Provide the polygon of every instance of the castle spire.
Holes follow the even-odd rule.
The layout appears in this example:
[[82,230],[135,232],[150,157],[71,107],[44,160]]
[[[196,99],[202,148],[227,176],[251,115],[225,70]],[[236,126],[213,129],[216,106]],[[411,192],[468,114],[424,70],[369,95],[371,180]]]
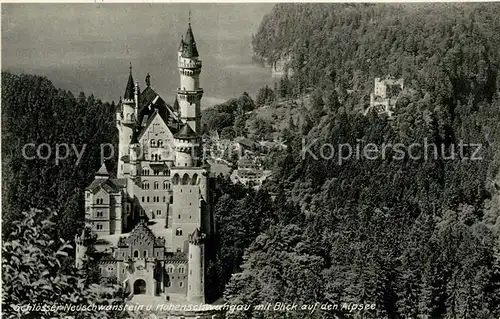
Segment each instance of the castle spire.
[[199,57],[198,51],[197,50],[196,43],[191,26],[191,22],[189,22],[188,27],[188,28],[184,42],[184,46],[182,54],[182,57],[187,58]]
[[103,162],[100,168],[96,174],[96,176],[101,177],[107,177],[105,178],[109,177],[109,173],[104,162]]
[[130,71],[128,80],[125,93],[123,98],[126,100],[134,100],[134,81],[132,75],[132,65],[130,61],[130,65],[129,67]]

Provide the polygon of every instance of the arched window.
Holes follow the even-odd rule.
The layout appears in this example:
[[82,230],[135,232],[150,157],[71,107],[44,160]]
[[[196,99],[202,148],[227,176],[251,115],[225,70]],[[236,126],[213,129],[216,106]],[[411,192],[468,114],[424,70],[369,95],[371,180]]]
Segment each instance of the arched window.
[[151,147],[156,147],[156,142],[153,138],[150,142]]
[[163,189],[168,189],[168,181],[164,181],[163,184]]
[[158,147],[162,147],[163,145],[163,140],[158,140]]
[[159,189],[159,182],[155,181],[154,184],[154,188],[155,190]]
[[189,175],[187,173],[183,175],[181,185],[189,185],[190,181]]
[[172,179],[172,183],[175,185],[177,185],[179,182],[180,178],[178,174],[175,174]]
[[181,252],[181,248],[177,248],[176,252],[177,251],[179,254]]
[[102,230],[103,229],[103,225],[101,224],[97,224],[96,227],[97,230]]
[[176,236],[182,236],[182,229],[181,228],[177,228],[176,231]]
[[192,178],[192,185],[196,185],[199,184],[199,179],[198,174],[195,173]]
[[140,251],[136,250],[135,249],[133,257],[134,256],[136,258],[140,257],[139,256],[139,252]]
[[170,274],[173,273],[175,267],[172,265],[168,265],[166,268],[166,272]]
[[146,175],[145,176],[149,175],[149,169],[147,168],[143,168],[142,171],[142,175]]
[[161,215],[161,210],[157,210],[157,215]]
[[154,169],[153,171],[154,175],[159,175],[160,172],[159,169]]
[[147,258],[147,250],[144,250],[143,253],[143,258]]
[[147,181],[143,181],[142,185],[142,189],[146,189],[145,190],[149,189],[149,182]]
[[178,269],[179,274],[184,274],[185,269],[184,266],[180,266]]
[[168,176],[170,175],[170,172],[168,168],[165,168],[163,172],[163,175]]

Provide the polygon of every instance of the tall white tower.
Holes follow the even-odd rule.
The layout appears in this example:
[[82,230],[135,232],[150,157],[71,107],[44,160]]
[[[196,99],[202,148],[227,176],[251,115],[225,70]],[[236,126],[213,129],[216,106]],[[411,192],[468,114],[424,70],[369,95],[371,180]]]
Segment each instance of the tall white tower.
[[204,304],[205,302],[205,295],[204,291],[205,279],[205,263],[204,261],[205,257],[204,246],[205,234],[200,232],[198,228],[193,231],[193,233],[189,235],[189,245],[188,268],[189,269],[187,297],[188,301]]
[[201,103],[201,99],[203,95],[203,90],[200,86],[199,79],[203,62],[200,60],[193,33],[191,27],[191,23],[189,23],[186,35],[181,41],[178,54],[178,66],[180,74],[180,86],[177,91],[178,100],[181,120],[189,125],[195,132],[200,133]]
[[117,128],[119,132],[118,161],[117,177],[121,178],[129,174],[128,165],[127,166],[128,161],[125,157],[129,155],[129,148],[131,143],[134,127],[136,123],[138,104],[138,87],[135,86],[132,75],[132,67],[130,64],[130,72],[124,96],[120,103],[121,104],[116,117]]

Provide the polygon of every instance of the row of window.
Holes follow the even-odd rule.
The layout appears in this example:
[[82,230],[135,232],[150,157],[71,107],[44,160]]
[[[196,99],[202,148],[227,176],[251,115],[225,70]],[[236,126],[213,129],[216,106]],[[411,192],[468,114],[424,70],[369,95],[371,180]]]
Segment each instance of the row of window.
[[[169,274],[173,274],[176,266],[170,265],[166,267],[166,272]],[[178,267],[178,273],[180,274],[184,274],[185,272],[185,266],[182,265]],[[114,267],[112,266],[108,266],[107,269],[108,272],[112,272],[114,271]],[[123,267],[122,269],[122,273],[125,273],[125,269]],[[136,252],[138,255],[138,251],[135,251],[134,253],[134,257]],[[190,275],[192,275],[192,270],[190,270]],[[147,251],[144,251],[145,255],[147,254]]]
[[182,178],[182,180],[178,174],[175,174],[172,178],[172,184],[177,185],[179,184],[184,185],[197,185],[200,183],[200,179],[198,175],[198,174],[195,173],[191,178],[187,173],[185,173]]
[[[142,185],[142,189],[147,190],[151,189],[150,188],[150,185],[148,181],[143,181]],[[164,181],[163,184],[163,189],[165,190],[170,189],[170,184],[168,181]],[[153,183],[153,188],[154,190],[158,190],[160,185],[157,181]]]
[[[135,250],[133,254],[134,257],[137,258],[139,257],[139,251],[137,250]],[[144,250],[143,253],[143,258],[147,258],[147,250]]]
[[104,200],[101,198],[97,198],[96,200],[96,204],[103,204]]
[[[171,287],[171,285],[172,285],[170,281],[168,281],[166,285],[166,287]],[[179,287],[183,287],[183,281],[180,281],[179,283]]]
[[[171,265],[170,265],[166,267],[166,271],[168,274],[172,274],[174,272],[175,268],[175,266]],[[185,272],[185,267],[181,265],[181,266],[178,267],[178,273],[180,274],[184,274]]]
[[[142,196],[141,201],[144,202],[150,202],[150,197],[148,196]],[[160,202],[160,197],[158,196],[153,196],[152,199],[153,202]],[[173,204],[173,196],[170,196],[169,203],[172,204]],[[166,198],[167,197],[163,196],[163,200],[161,200],[165,203],[166,202]]]
[[[160,140],[151,139],[150,142],[151,147],[162,147],[164,143],[163,140],[160,139]],[[165,143],[168,143],[168,140],[165,140]]]
[[[151,172],[149,168],[143,168],[142,170],[142,174],[143,176],[147,176],[150,175]],[[170,172],[168,168],[164,168],[166,169],[163,169],[163,175],[168,176],[169,176]],[[159,169],[153,169],[153,175],[160,175],[161,170]],[[161,160],[161,157],[160,158]]]
[[151,159],[151,160],[156,161],[160,161],[162,160],[161,155],[162,154],[152,154]]

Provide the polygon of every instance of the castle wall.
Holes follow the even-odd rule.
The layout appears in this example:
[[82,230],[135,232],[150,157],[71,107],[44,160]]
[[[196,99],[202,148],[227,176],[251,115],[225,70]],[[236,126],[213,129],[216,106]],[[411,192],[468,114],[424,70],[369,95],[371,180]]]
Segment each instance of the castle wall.
[[143,259],[136,261],[133,266],[133,271],[125,270],[126,278],[125,280],[127,281],[131,292],[134,294],[134,284],[136,284],[138,280],[144,280],[146,285],[145,290],[146,288],[145,294],[147,295],[154,296],[156,291],[156,282],[154,278],[154,263],[150,262],[146,263]]
[[171,247],[174,252],[179,250],[185,252],[186,250],[186,244],[188,237],[195,229],[200,227],[201,223],[201,212],[199,199],[200,197],[200,190],[198,185],[177,185],[173,187],[173,198],[171,224],[172,232]]
[[175,261],[166,261],[165,266],[165,271],[167,278],[164,288],[166,295],[179,294],[185,295],[187,291],[188,281],[188,268],[187,263],[183,262]]
[[117,193],[115,194],[111,194],[110,197],[110,234],[121,234],[123,225],[122,223],[123,219],[122,208],[122,198],[121,193]]
[[[143,189],[137,185],[135,193],[139,201],[140,206],[143,210],[147,217],[153,220],[164,220],[166,225],[166,220],[168,213],[169,204],[172,193],[171,189],[163,189],[164,185],[169,188],[169,179],[157,177],[157,178],[145,176],[140,179],[143,179],[143,182],[148,182],[150,186],[150,189]],[[157,182],[160,188],[156,190],[152,189],[155,184]]]
[[189,243],[188,261],[189,269],[188,284],[187,297],[188,301],[199,303],[205,303],[204,292],[204,273],[205,269],[204,262],[204,244],[197,245]]
[[133,133],[132,125],[135,121],[134,109],[133,104],[123,104],[123,117],[117,121],[117,128],[119,132],[118,158],[118,168],[117,177],[120,178],[124,177],[125,175],[129,173],[129,169],[122,159],[124,155],[129,155],[129,145],[130,145]]
[[154,118],[150,123],[148,127],[140,138],[139,142],[142,147],[142,153],[140,159],[150,161],[155,161],[161,157],[161,161],[174,161],[174,149],[175,141],[172,133],[159,114],[157,113]]

